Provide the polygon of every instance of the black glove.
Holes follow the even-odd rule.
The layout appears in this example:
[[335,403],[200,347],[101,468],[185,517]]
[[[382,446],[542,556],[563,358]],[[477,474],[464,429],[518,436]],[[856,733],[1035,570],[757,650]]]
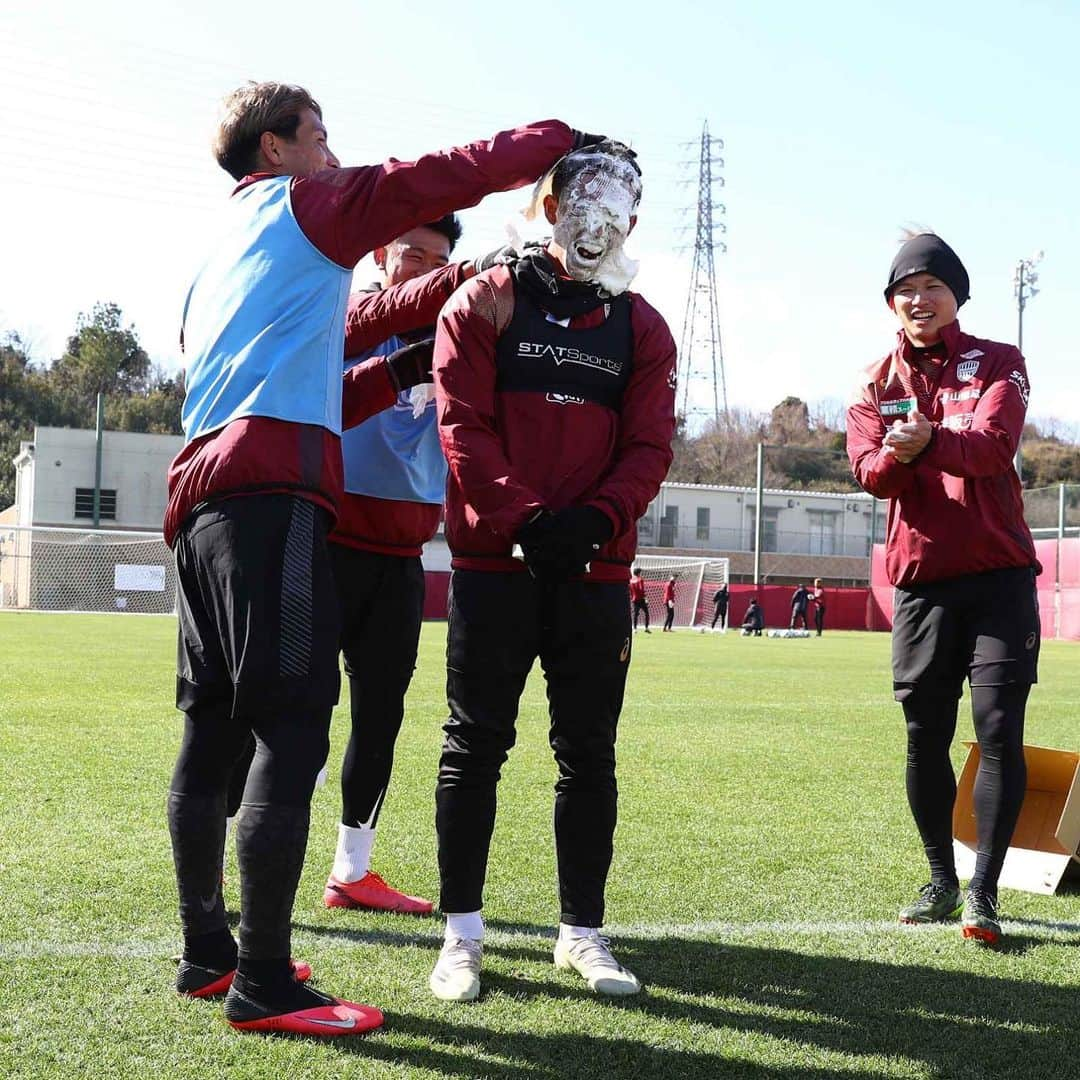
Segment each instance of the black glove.
[[589,506],[573,506],[537,521],[531,536],[524,538],[519,535],[528,568],[536,579],[554,583],[563,582],[583,574],[597,551],[614,533],[610,519],[599,509]]
[[499,265],[506,265],[515,261],[520,254],[514,245],[509,243],[501,247],[475,259],[474,264],[478,273]]
[[523,525],[519,529],[514,537],[515,542],[525,549],[538,546],[549,529],[554,516],[549,510],[543,508],[538,511]]
[[401,348],[390,354],[386,361],[392,381],[400,392],[420,384],[432,382],[433,351],[434,339],[428,339]]
[[607,136],[595,134],[591,134],[575,129],[571,129],[572,139],[572,145],[571,152],[583,149],[585,147],[590,146],[607,141]]

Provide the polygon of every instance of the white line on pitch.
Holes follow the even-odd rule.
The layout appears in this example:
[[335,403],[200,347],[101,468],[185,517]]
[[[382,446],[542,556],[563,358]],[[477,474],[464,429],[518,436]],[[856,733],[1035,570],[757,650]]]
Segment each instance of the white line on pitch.
[[[684,924],[614,924],[604,928],[604,932],[614,937],[747,939],[761,936],[848,937],[955,932],[958,924],[954,922],[911,927],[888,921],[768,921],[749,923],[715,922],[706,921]],[[126,942],[64,941],[36,940],[0,943],[0,959],[72,958],[160,958],[176,954],[179,948],[178,936],[153,940],[130,940]],[[401,933],[374,928],[367,930],[357,925],[340,927],[341,940],[389,947],[435,943],[441,938],[442,923],[436,922]],[[1006,932],[1052,941],[1074,940],[1080,937],[1080,924],[1064,922],[1006,921],[1002,924]],[[554,937],[555,929],[548,931],[535,928],[507,929],[491,927],[486,931],[486,939],[493,945],[520,942],[524,940],[548,942]],[[297,941],[326,943],[326,935],[316,930],[298,930],[293,934]]]

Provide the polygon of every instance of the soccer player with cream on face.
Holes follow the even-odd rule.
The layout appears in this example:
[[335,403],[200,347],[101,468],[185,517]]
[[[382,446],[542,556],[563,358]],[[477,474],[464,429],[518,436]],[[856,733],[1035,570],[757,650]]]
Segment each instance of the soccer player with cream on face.
[[596,282],[613,296],[625,291],[636,274],[639,265],[624,254],[623,244],[637,222],[636,208],[640,193],[640,184],[631,162],[597,158],[594,166],[590,166],[587,155],[583,155],[583,165],[562,189],[557,199],[551,194],[545,195],[543,207],[548,222],[554,226],[552,242],[548,249],[561,261],[569,278]]
[[[1027,786],[1023,740],[1026,701],[1037,674],[1040,628],[1035,585],[1039,565],[1024,516],[1020,485],[1012,463],[1027,408],[1029,390],[1024,359],[1014,347],[962,333],[956,315],[970,294],[968,274],[957,255],[939,236],[927,232],[909,237],[893,260],[884,297],[901,324],[893,351],[868,369],[847,418],[848,452],[856,479],[871,494],[889,500],[886,565],[895,593],[892,645],[894,696],[903,708],[907,729],[907,797],[929,861],[930,880],[898,915],[904,923],[938,922],[963,912],[963,937],[994,946],[1002,934],[997,909],[998,881]],[[952,816],[957,787],[949,757],[964,678],[969,680],[975,733],[982,753],[974,793],[978,842],[977,858],[966,896],[960,892],[952,841]]]
[[608,141],[566,156],[534,192],[533,205],[553,227],[553,239],[463,284],[444,309],[437,325],[434,370],[440,434],[448,462],[446,533],[453,566],[447,652],[449,706],[436,795],[442,911],[448,914],[444,946],[430,978],[432,992],[443,1000],[470,1001],[479,994],[484,924],[481,910],[500,769],[514,740],[518,702],[530,669],[538,658],[547,678],[551,744],[557,763],[555,834],[561,911],[554,959],[557,967],[575,970],[597,994],[636,994],[639,980],[615,960],[600,932],[616,822],[615,738],[631,648],[627,582],[636,547],[636,525],[668,471],[674,430],[675,346],[660,314],[628,288],[636,267],[622,247],[635,222],[642,180],[631,150]]

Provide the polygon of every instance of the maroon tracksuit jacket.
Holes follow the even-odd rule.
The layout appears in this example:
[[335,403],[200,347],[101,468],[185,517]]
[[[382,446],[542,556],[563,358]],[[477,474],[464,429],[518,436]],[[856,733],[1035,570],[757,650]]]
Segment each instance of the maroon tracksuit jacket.
[[[397,285],[351,294],[347,311],[345,353],[346,358],[368,351],[390,337],[433,326],[441,308],[456,289],[474,273],[474,263],[468,262],[450,265]],[[421,555],[423,546],[437,531],[442,509],[440,505],[412,501],[384,499],[345,491],[340,500],[338,521],[329,538],[333,542],[378,553],[404,557]],[[358,366],[380,368],[386,365],[383,357],[374,357]],[[354,391],[349,398],[360,397]]]
[[[351,268],[366,254],[412,228],[478,202],[487,194],[527,185],[573,146],[571,128],[553,119],[499,133],[489,140],[426,155],[414,162],[387,161],[381,165],[322,170],[310,176],[293,178],[290,190],[291,206],[298,224],[316,248],[340,266]],[[344,483],[339,438],[323,427],[248,416],[186,445],[172,462],[168,475],[169,497],[164,523],[165,539],[171,544],[188,514],[209,498],[256,493],[293,493],[324,507],[336,518]],[[392,404],[396,394],[383,365],[361,365],[349,371],[344,388],[343,421],[354,424]],[[267,177],[264,173],[246,177],[237,190]],[[371,386],[377,391],[377,401],[367,397]]]
[[[676,347],[665,321],[640,295],[629,293],[632,370],[618,410],[559,391],[497,389],[496,346],[514,316],[515,290],[509,269],[499,266],[470,279],[449,301],[438,320],[434,364],[440,437],[449,464],[445,529],[454,569],[524,571],[523,562],[512,557],[513,538],[520,527],[543,506],[555,512],[571,505],[591,505],[605,512],[615,532],[592,561],[589,580],[626,582],[636,547],[636,523],[658,491],[673,458]],[[570,321],[572,329],[595,328],[606,321],[602,306]],[[569,363],[562,370],[571,378]]]
[[[870,367],[847,414],[847,449],[856,480],[871,494],[889,500],[886,563],[889,580],[900,587],[1009,567],[1039,567],[1031,534],[1024,520],[1021,487],[1011,461],[1024,423],[1029,391],[1024,359],[1015,347],[966,335],[955,322],[942,331],[945,353],[932,374],[925,375],[912,368],[912,346],[901,330],[893,353]],[[934,425],[930,445],[912,462],[904,465],[882,447],[882,440],[895,419],[904,419],[915,406]]]

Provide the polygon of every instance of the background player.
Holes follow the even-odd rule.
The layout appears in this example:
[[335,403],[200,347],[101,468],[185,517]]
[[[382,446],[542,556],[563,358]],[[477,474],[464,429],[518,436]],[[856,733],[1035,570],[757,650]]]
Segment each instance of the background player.
[[643,614],[645,622],[644,633],[651,633],[649,626],[649,609],[645,589],[645,583],[638,567],[632,567],[629,585],[630,598],[632,602],[633,626],[635,632],[638,628],[639,616]]
[[[410,386],[431,383],[431,349],[414,351],[421,364],[410,379],[395,378],[397,394],[392,406],[342,434],[345,485],[338,521],[328,540],[342,613],[341,646],[350,689],[351,732],[341,774],[342,815],[333,869],[325,887],[325,905],[424,914],[432,912],[432,902],[392,888],[369,867],[375,832],[390,781],[395,743],[403,720],[405,695],[415,666],[424,605],[425,584],[421,548],[438,530],[447,470],[436,430],[434,392],[416,400]],[[447,265],[462,230],[454,214],[408,231],[373,253],[382,274],[382,284],[351,296],[346,322],[346,369],[396,354],[415,338],[433,339],[435,318],[449,295],[479,268],[474,262]]]
[[720,622],[722,632],[726,632],[727,626],[727,619],[729,603],[729,590],[726,582],[713,594],[714,612],[711,628],[715,630],[717,622]]
[[800,583],[791,598],[791,615],[789,628],[795,630],[797,622],[801,621],[803,629],[809,630],[807,614],[809,599],[809,593],[804,584]]
[[825,618],[826,608],[826,597],[821,578],[815,578],[811,599],[814,605],[814,619],[817,636],[822,636]]
[[664,585],[663,600],[665,607],[665,620],[663,628],[663,632],[671,632],[673,628],[673,623],[675,612],[676,586],[676,576],[671,576]]

